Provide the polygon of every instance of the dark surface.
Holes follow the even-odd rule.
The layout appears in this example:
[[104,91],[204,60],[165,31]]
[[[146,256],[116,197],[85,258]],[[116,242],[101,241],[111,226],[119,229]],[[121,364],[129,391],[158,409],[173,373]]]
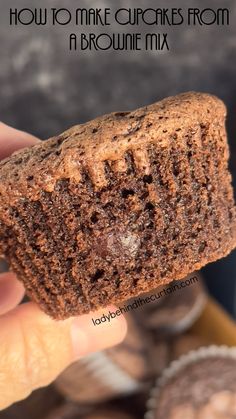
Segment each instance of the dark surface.
[[22,401],[16,403],[0,412],[0,419],[45,419],[46,417],[53,408],[60,405],[63,401],[63,399],[56,391],[52,386],[48,386],[48,387],[34,391],[28,398]]
[[[236,63],[236,4],[234,0],[214,0],[214,7],[229,7],[231,11],[231,25],[227,27],[208,26],[204,27],[175,27],[166,29],[170,34],[172,50],[161,54],[154,52],[75,52],[71,53],[67,51],[67,35],[79,29],[60,27],[18,26],[10,29],[8,12],[10,7],[32,7],[31,0],[13,0],[9,6],[6,1],[0,0],[0,29],[1,52],[0,71],[0,120],[44,138],[56,134],[74,124],[91,119],[98,115],[115,110],[131,109],[148,104],[166,96],[189,90],[197,90],[213,93],[221,97],[227,104],[229,111],[228,123],[232,156],[231,163],[234,172],[236,172],[236,149],[233,139],[236,128],[236,120],[234,114],[236,110],[236,81],[235,77]],[[235,253],[226,259],[208,267],[204,272],[209,279],[210,287],[229,310],[234,311],[234,281],[236,260]],[[124,3],[120,0],[96,0],[88,2],[90,7],[107,7],[111,6],[122,7],[157,7],[152,0],[136,0],[135,5],[131,2]],[[167,7],[203,7],[201,0],[179,0],[177,6],[175,1],[170,0]],[[65,7],[63,0],[52,2],[42,0],[39,7]],[[81,0],[75,4],[74,0],[68,0],[65,5],[69,8],[89,6],[86,0]],[[204,1],[204,7],[212,7],[212,1]],[[166,7],[166,1],[157,2],[159,7]],[[111,32],[119,28],[108,27],[107,31]],[[86,28],[92,32],[93,28]]]

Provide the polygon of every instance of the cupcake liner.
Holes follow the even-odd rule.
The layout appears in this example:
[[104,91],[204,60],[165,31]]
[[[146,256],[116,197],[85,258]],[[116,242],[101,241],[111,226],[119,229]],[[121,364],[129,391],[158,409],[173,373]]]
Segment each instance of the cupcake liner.
[[[197,296],[193,304],[188,313],[180,319],[175,323],[173,321],[172,325],[166,326],[166,333],[175,334],[179,334],[189,329],[200,316],[206,304],[207,300],[207,295],[204,289],[203,285],[201,281],[201,275],[197,273],[192,273],[194,274],[189,275],[181,281],[181,282],[186,280],[194,276],[198,276],[199,280],[199,282],[190,286],[194,287],[196,286],[200,288],[201,287],[202,289]],[[178,295],[176,295],[176,298],[178,298]],[[181,292],[180,290],[177,291]]]
[[157,379],[156,383],[154,387],[150,392],[150,396],[147,403],[147,411],[143,419],[155,419],[155,414],[154,412],[157,407],[158,403],[158,397],[162,388],[183,369],[187,366],[202,359],[206,359],[210,357],[221,357],[223,358],[228,357],[232,359],[236,360],[236,347],[232,347],[212,345],[208,347],[201,347],[200,349],[191,351],[187,354],[182,356],[177,360],[172,361],[168,368],[164,371],[161,377]]
[[131,378],[128,374],[117,365],[103,352],[97,352],[87,357],[81,362],[86,364],[86,366],[91,373],[102,382],[107,386],[109,386],[114,393],[127,393],[125,394],[136,392],[141,386],[135,379]]
[[[76,401],[93,403],[97,401],[104,401],[116,396],[133,394],[142,388],[142,384],[132,377],[112,361],[108,355],[104,352],[98,352],[87,356],[75,364],[71,366],[69,370],[64,372],[61,377],[58,378],[55,383],[56,388],[65,396],[70,400]],[[83,382],[87,382],[86,388],[82,388],[78,382],[76,382],[76,374],[81,378]]]
[[202,294],[200,297],[200,295],[190,310],[188,314],[179,321],[175,326],[173,334],[174,333],[181,333],[185,331],[191,327],[194,323],[200,316],[205,306],[207,301],[207,297],[206,294]]

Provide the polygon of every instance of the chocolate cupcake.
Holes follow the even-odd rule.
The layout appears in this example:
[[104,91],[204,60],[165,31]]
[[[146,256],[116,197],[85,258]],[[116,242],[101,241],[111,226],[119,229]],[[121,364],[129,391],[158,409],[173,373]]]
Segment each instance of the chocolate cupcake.
[[123,342],[115,347],[99,352],[87,356],[68,367],[57,379],[54,384],[59,392],[70,400],[79,402],[85,404],[99,403],[123,395],[127,395],[137,393],[145,388],[151,376],[150,355],[150,341],[144,330],[141,331],[131,316],[127,316],[128,324],[128,332]]
[[232,419],[236,417],[236,348],[210,346],[193,351],[174,362],[164,371],[162,376],[157,382],[156,387],[152,390],[151,397],[148,403],[148,411],[144,419],[209,419],[213,418],[224,419]]
[[235,209],[228,165],[229,154],[225,128],[226,106],[218,99],[208,94],[186,93],[131,112],[116,112],[75,127],[58,136],[27,149],[15,153],[0,163],[0,250],[24,284],[28,294],[52,317],[59,319],[88,312],[109,304],[123,301],[176,279],[180,279],[208,263],[227,255],[236,245]]
[[146,328],[153,332],[156,338],[159,339],[184,332],[191,327],[201,314],[205,306],[207,299],[207,295],[203,285],[202,279],[200,273],[194,272],[181,281],[174,281],[167,286],[155,289],[150,293],[144,295],[137,300],[145,302],[148,297],[150,302],[141,306],[135,313],[141,324]]

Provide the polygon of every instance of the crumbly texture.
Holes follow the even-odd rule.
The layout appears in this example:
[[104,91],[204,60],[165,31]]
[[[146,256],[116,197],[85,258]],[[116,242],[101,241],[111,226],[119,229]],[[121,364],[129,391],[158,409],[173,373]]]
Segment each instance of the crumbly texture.
[[74,127],[59,136],[19,152],[0,163],[0,251],[23,282],[29,296],[40,305],[42,309],[53,317],[59,319],[88,312],[112,303],[118,303],[167,283],[175,279],[179,279],[213,261],[225,256],[236,246],[236,235],[235,211],[228,162],[229,154],[225,129],[226,108],[220,100],[210,95],[198,93],[186,93],[131,112],[118,112],[103,116],[85,124]]
[[192,419],[197,419],[224,418],[232,419],[236,417],[236,361],[232,359],[223,358],[215,356],[215,358],[200,360],[187,366],[169,381],[160,391],[157,401],[157,405],[153,419],[181,419],[185,418]]

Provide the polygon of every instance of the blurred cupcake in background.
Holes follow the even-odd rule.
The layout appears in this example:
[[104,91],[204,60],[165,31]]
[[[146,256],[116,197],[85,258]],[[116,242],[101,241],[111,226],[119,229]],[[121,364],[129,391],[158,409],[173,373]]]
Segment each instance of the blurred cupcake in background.
[[148,336],[143,329],[141,329],[131,315],[127,315],[128,329],[127,335],[122,343],[105,351],[94,353],[81,359],[67,368],[57,379],[54,384],[59,392],[70,400],[82,403],[92,403],[101,402],[123,395],[135,394],[145,388],[151,376],[150,357],[150,352],[151,342]]
[[187,332],[187,333],[177,336],[169,342],[169,357],[170,361],[177,360],[180,356],[184,355],[193,350],[196,350],[202,347],[207,346],[211,343],[203,337],[198,335]]
[[156,385],[152,391],[147,406],[147,412],[144,419],[232,419],[236,418],[236,348],[231,348],[224,346],[212,346],[201,348],[195,351],[192,351],[173,362],[168,367],[157,381]]
[[164,340],[156,342],[153,342],[150,348],[150,364],[152,368],[152,383],[162,372],[169,364],[170,362],[170,342]]
[[[150,293],[146,294],[141,297],[144,302],[142,306],[140,301],[139,309],[134,312],[142,325],[153,333],[157,339],[161,339],[184,332],[191,327],[201,314],[205,306],[207,299],[207,295],[203,283],[201,275],[199,272],[195,272],[181,280],[172,282],[166,286],[157,288]],[[148,303],[145,303],[145,298],[149,298]]]
[[91,409],[87,408],[87,411],[90,410],[90,413],[85,413],[86,408],[82,408],[78,404],[67,402],[59,407],[54,409],[45,419],[135,419],[134,417],[122,410],[116,407],[112,408],[113,407],[100,407],[91,413]]
[[[186,278],[180,283],[174,283],[163,289],[154,290],[152,294],[161,295],[155,300],[141,306],[137,305],[133,306],[135,300],[131,300],[123,306],[131,308],[126,314],[128,325],[128,332],[126,338],[120,345],[102,352],[92,354],[69,366],[56,380],[55,385],[59,392],[70,400],[79,402],[83,404],[90,403],[99,403],[118,397],[145,391],[162,372],[173,358],[172,338],[189,328],[200,315],[205,305],[206,299],[206,294],[199,274],[194,273]],[[202,342],[195,343],[191,349],[201,346]]]
[[189,351],[198,349],[204,346],[209,345],[209,341],[208,341],[200,336],[192,334],[187,332],[187,333],[175,336],[167,340],[163,340],[159,341],[153,343],[150,350],[150,365],[152,366],[153,376],[154,379],[158,378],[162,373],[164,369],[168,367],[168,366],[172,361],[177,359],[181,356],[188,353]]

